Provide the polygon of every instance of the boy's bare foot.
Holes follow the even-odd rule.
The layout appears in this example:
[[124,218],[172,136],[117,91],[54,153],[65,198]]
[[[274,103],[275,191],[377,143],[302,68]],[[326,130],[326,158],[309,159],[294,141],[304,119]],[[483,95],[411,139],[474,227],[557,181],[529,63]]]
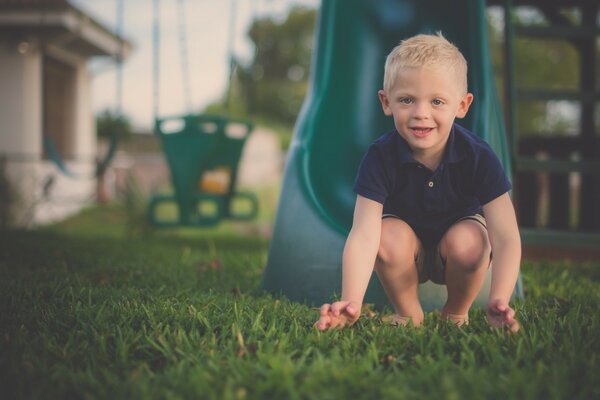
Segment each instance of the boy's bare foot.
[[459,327],[470,324],[469,323],[469,318],[468,314],[458,315],[460,314],[454,314],[442,312],[441,316],[442,320],[446,320],[450,321],[455,325]]
[[[407,317],[401,316],[397,314],[393,314],[382,318],[382,321],[390,324],[396,326],[401,326],[405,327],[412,323],[413,321],[411,317]],[[419,325],[415,325],[415,327],[420,327],[420,323]]]

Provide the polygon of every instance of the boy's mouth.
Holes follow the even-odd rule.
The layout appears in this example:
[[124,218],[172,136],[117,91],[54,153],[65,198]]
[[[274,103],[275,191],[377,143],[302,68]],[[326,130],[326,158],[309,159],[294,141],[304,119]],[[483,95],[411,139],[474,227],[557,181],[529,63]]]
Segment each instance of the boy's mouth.
[[435,128],[419,127],[411,127],[410,129],[413,135],[417,137],[425,137]]

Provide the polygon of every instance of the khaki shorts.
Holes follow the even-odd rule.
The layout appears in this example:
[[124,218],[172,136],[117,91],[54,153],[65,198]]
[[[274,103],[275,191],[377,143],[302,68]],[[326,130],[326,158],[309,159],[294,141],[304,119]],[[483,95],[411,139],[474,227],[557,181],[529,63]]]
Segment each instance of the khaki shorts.
[[[441,247],[439,242],[426,247],[420,246],[416,259],[416,263],[419,279],[419,283],[423,283],[429,280],[437,284],[445,284],[445,266],[444,262],[440,256],[439,248]],[[455,223],[465,220],[474,220],[482,224],[487,230],[486,220],[482,215],[478,214],[464,217],[459,219]],[[384,214],[383,218],[400,218],[392,214]]]

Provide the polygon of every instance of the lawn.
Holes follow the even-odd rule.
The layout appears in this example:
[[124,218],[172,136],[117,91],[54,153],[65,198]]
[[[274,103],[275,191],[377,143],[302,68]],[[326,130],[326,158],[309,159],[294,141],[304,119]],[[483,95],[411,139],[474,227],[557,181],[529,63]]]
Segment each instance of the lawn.
[[523,331],[514,336],[488,328],[481,310],[472,311],[470,326],[460,329],[440,321],[435,312],[428,315],[422,329],[392,327],[381,320],[387,311],[371,310],[351,329],[320,333],[311,327],[319,312],[315,308],[265,294],[260,289],[261,276],[267,260],[268,240],[256,234],[242,235],[237,229],[151,231],[133,228],[121,207],[93,208],[63,223],[34,231],[0,232],[0,391],[6,399],[34,398],[229,399],[378,399],[382,398],[413,399],[587,399],[600,398],[600,312],[600,263],[524,262],[522,268],[527,300],[516,304]]

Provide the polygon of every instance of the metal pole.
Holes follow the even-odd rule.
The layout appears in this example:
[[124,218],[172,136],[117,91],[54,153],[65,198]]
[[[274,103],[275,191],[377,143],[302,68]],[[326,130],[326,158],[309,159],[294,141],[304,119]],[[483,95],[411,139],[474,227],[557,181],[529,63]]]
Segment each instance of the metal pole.
[[153,109],[154,119],[157,119],[159,114],[159,105],[160,85],[159,78],[160,56],[160,0],[154,0],[153,3],[153,89]]
[[118,117],[122,116],[123,104],[123,63],[124,41],[123,36],[124,14],[124,0],[117,0],[117,18],[116,25],[119,44],[118,54],[116,56],[117,65],[116,84],[116,111]]
[[235,28],[237,3],[236,0],[230,0],[230,15],[229,28],[228,47],[229,69],[229,73],[228,86],[226,98],[226,109],[228,113],[231,111],[231,100],[233,77],[235,67],[234,54],[234,48],[233,50],[234,42]]
[[185,17],[185,0],[178,0],[178,17],[179,33],[181,65],[182,81],[186,111],[190,113],[192,108],[191,91],[191,81],[189,71],[188,59],[186,26]]

